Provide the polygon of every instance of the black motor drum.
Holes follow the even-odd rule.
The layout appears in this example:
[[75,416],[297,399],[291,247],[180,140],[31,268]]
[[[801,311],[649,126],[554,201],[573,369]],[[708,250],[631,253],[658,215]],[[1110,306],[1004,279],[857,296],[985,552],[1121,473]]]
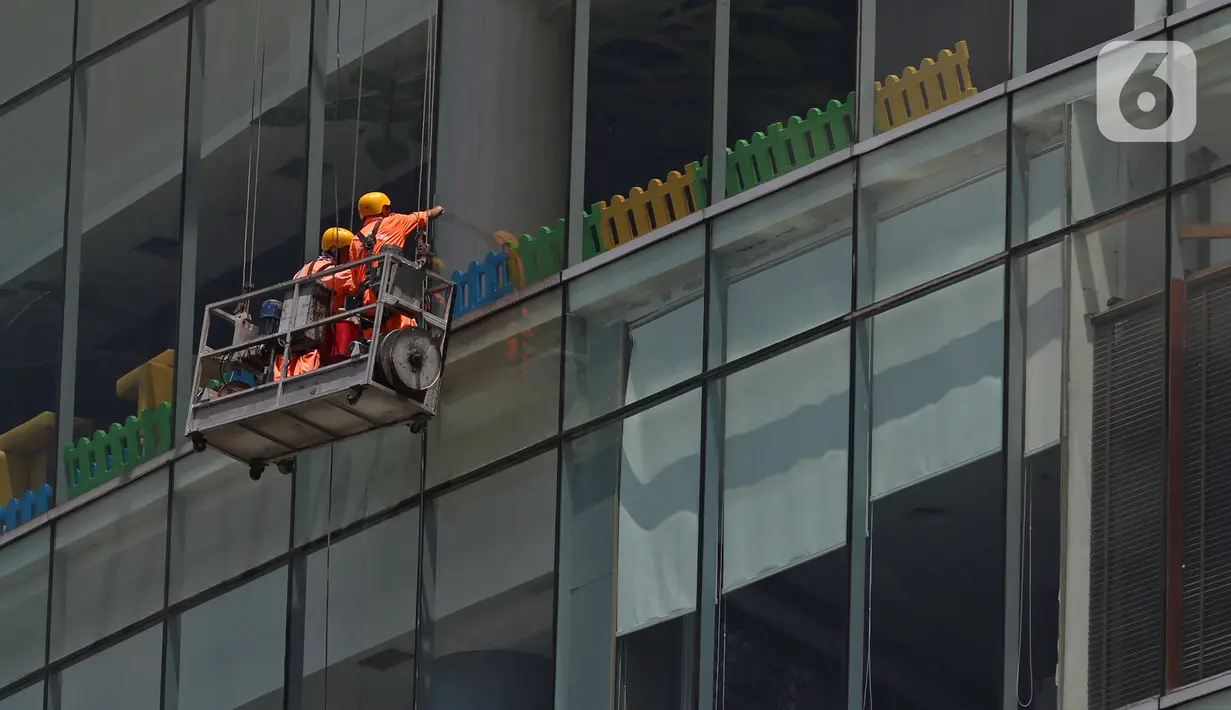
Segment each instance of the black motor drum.
[[416,328],[404,328],[382,336],[377,355],[377,367],[382,383],[403,395],[418,401],[439,381],[444,366],[439,348],[427,332]]

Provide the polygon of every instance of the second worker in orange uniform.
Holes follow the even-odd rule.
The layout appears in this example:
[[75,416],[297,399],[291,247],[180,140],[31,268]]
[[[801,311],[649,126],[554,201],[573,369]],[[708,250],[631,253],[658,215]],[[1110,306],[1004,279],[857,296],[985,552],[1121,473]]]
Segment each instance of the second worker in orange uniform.
[[[347,357],[351,341],[355,340],[357,328],[347,321],[337,321],[326,326],[321,347],[293,357],[287,369],[287,376],[291,377],[312,371]],[[335,227],[324,231],[321,243],[321,254],[314,260],[304,265],[293,278],[298,279],[331,269],[346,261],[356,236],[345,228]],[[320,283],[332,292],[329,313],[335,314],[345,310],[346,298],[357,292],[360,282],[353,273],[356,269],[346,269],[320,278]],[[281,379],[282,355],[278,355],[275,363],[274,380]]]

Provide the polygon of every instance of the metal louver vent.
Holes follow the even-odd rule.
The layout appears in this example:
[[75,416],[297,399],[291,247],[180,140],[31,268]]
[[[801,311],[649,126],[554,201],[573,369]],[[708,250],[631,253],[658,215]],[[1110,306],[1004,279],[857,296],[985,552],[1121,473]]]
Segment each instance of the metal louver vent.
[[1156,695],[1162,687],[1164,598],[1164,540],[1165,430],[1164,373],[1165,327],[1163,299],[1161,294],[1095,316],[1091,461],[1091,507],[1089,672],[1089,710],[1115,710]]
[[1183,569],[1181,639],[1181,682],[1191,683],[1231,669],[1231,274],[1220,274],[1210,279],[1195,279],[1189,286],[1186,319],[1184,462]]

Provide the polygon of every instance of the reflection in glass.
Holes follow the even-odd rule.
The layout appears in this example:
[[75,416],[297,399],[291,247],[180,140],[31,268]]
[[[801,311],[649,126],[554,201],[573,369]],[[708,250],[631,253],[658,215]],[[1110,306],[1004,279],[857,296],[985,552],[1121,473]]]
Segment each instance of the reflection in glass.
[[174,472],[170,585],[170,602],[174,603],[259,565],[288,549],[292,487],[290,476],[272,475],[253,483],[247,475],[247,466],[233,461],[214,451],[207,451],[176,461]]
[[[60,334],[63,315],[63,221],[68,153],[70,97],[69,81],[64,81],[0,115],[0,140],[7,164],[22,168],[5,170],[0,178],[0,314],[0,359],[4,364],[5,386],[0,393],[0,501],[4,504],[53,481],[61,443],[57,433],[58,385],[60,366]],[[83,425],[76,433],[86,435]]]
[[849,163],[756,201],[714,221],[712,241],[714,273],[710,331],[710,367],[729,362],[768,345],[824,323],[851,310],[851,234],[853,218],[853,163]]
[[[78,0],[79,4],[77,16],[78,30],[77,57],[81,58],[93,53],[142,28],[185,4],[185,0],[141,0],[137,2],[130,0]],[[182,74],[186,73],[186,54],[176,58],[176,68]]]
[[[1185,685],[1231,671],[1231,663],[1224,652],[1231,612],[1221,601],[1220,585],[1229,571],[1221,553],[1231,540],[1231,528],[1222,512],[1228,507],[1225,455],[1228,392],[1226,370],[1231,344],[1227,338],[1231,314],[1227,298],[1231,280],[1231,230],[1223,196],[1231,189],[1231,179],[1226,178],[1193,186],[1171,197],[1173,278],[1170,283],[1170,333],[1184,338],[1182,351],[1174,340],[1170,344],[1172,378],[1183,372],[1183,386],[1172,380],[1171,413],[1182,404],[1183,420],[1180,430],[1172,422],[1171,455],[1179,454],[1177,444],[1182,444],[1183,467],[1182,556],[1182,581],[1179,679],[1167,679]],[[1171,558],[1172,571],[1178,561]]]
[[139,479],[58,520],[56,524],[55,548],[56,570],[53,579],[51,657],[53,661],[147,616],[162,608],[165,582],[168,470],[164,469]]
[[1171,153],[1172,164],[1171,179],[1173,183],[1197,177],[1227,165],[1228,148],[1224,131],[1217,130],[1219,125],[1226,125],[1228,114],[1231,110],[1225,97],[1227,84],[1231,77],[1226,60],[1231,41],[1228,30],[1231,25],[1231,12],[1221,11],[1177,28],[1174,32],[1174,40],[1185,42],[1195,51],[1198,70],[1196,121],[1193,134],[1173,146]]
[[[3,631],[4,642],[0,645],[0,687],[43,666],[46,644],[47,608],[50,562],[50,527],[45,528],[0,548],[0,627]],[[0,702],[0,708],[8,707]]]
[[50,710],[156,710],[160,708],[160,687],[162,675],[163,626],[159,624],[66,668],[59,676],[59,703],[54,702],[57,694],[52,694],[48,706]]
[[1071,224],[1117,207],[1165,186],[1165,143],[1112,142],[1103,136],[1097,124],[1095,102],[1095,65],[1090,63],[1013,94],[1012,118],[1013,191],[1011,228],[1013,243],[1020,243],[1058,231]]
[[1010,334],[1011,360],[1019,358],[1024,362],[1024,379],[1011,385],[1022,389],[1015,399],[1023,403],[1020,420],[1011,411],[1009,422],[1021,421],[1023,439],[1021,469],[1021,524],[1018,532],[1021,576],[1018,590],[1010,589],[1009,594],[1021,593],[1021,621],[1016,629],[1015,655],[1009,661],[1017,667],[1017,699],[1022,706],[1056,707],[1060,608],[1062,483],[1060,450],[1065,294],[1063,286],[1066,246],[1060,243],[1018,258],[1011,268],[1015,304],[1024,296],[1025,311]]
[[[206,29],[193,37],[203,41],[203,84],[201,88],[201,167],[196,285],[193,344],[198,344],[204,305],[239,295],[247,282],[260,288],[291,279],[304,262],[305,237],[302,220],[306,175],[305,160],[309,32],[311,4],[296,0],[262,0],[259,6],[245,0],[217,0],[198,11]],[[230,328],[211,328],[211,347],[231,345]]]
[[306,564],[307,588],[304,646],[304,707],[310,710],[332,710],[361,707],[371,710],[402,710],[412,703],[415,681],[415,624],[418,568],[419,510],[413,509],[354,534],[308,556]]
[[407,427],[395,425],[308,454],[308,465],[300,467],[300,477],[296,492],[296,541],[300,543],[315,539],[386,509],[420,492],[422,436],[411,433]]
[[552,708],[555,521],[557,452],[552,451],[438,498],[429,507],[424,541],[423,618],[424,627],[419,660],[420,688],[418,705],[426,710],[446,710],[457,707],[519,708],[545,710]]
[[[854,0],[833,0],[821,3],[795,2],[770,4],[761,0],[732,0],[731,10],[726,144],[740,156],[733,162],[728,156],[728,172],[737,165],[738,177],[727,176],[726,195],[731,195],[823,157],[852,143],[855,105],[848,98],[855,89],[858,30],[857,19],[859,4]],[[780,128],[788,129],[789,149],[755,151],[756,133],[772,138]],[[745,151],[754,153],[753,163],[743,158]],[[790,133],[791,129],[802,130],[807,136]],[[803,119],[796,128],[792,117]],[[740,140],[750,142],[747,147],[738,145]],[[843,104],[838,109],[831,102]]]
[[[420,169],[430,161],[432,140],[425,110],[428,37],[437,31],[433,0],[340,0],[332,4],[324,31],[327,37],[325,90],[324,160],[321,202],[322,213],[316,234],[339,224],[357,233],[362,224],[357,211],[357,198],[370,191],[384,191],[392,200],[391,211],[405,213],[429,209],[429,171]],[[457,265],[449,264],[447,274]]]
[[705,162],[711,141],[715,0],[688,0],[678,3],[593,0],[590,11],[584,193],[584,202],[572,208],[586,210],[594,221],[583,226],[583,259],[697,211],[706,202],[696,194],[697,182],[705,182],[690,165]]
[[44,683],[40,681],[0,701],[0,710],[43,710],[44,704]]
[[951,706],[992,707],[999,704],[1003,648],[1003,468],[1002,463],[1003,269],[998,267],[876,316],[871,322],[872,340],[870,505],[868,667],[867,706],[922,707],[916,699],[927,697]]
[[565,354],[565,428],[571,427],[665,389],[702,371],[703,310],[705,230],[700,228],[673,237],[569,283],[568,308],[566,318],[568,350]]
[[180,263],[180,201],[184,134],[187,22],[183,19],[85,69],[77,84],[79,105],[84,106],[84,151],[73,159],[83,161],[81,270],[74,414],[90,423],[90,429],[103,429],[171,400],[178,310]]
[[[1020,75],[1066,58],[1160,19],[1167,14],[1168,0],[1086,0],[1080,3],[1073,3],[1062,0],[1014,0],[1013,31],[1014,75]],[[1174,12],[1181,9],[1180,5],[1195,0],[1175,0]]]
[[447,378],[442,382],[441,411],[427,430],[429,441],[427,486],[431,487],[549,437],[558,430],[559,408],[562,289],[558,289],[468,325],[452,335],[448,347]]
[[443,0],[440,11],[449,18],[441,25],[439,131],[436,199],[450,211],[435,227],[437,247],[449,270],[466,270],[470,261],[480,259],[506,241],[528,234],[538,239],[541,226],[550,228],[546,254],[531,256],[527,247],[520,248],[528,262],[525,284],[559,270],[564,263],[564,230],[556,230],[557,221],[566,216],[568,202],[572,93],[573,18],[570,3],[529,0]]
[[883,299],[999,252],[1005,247],[1005,219],[1006,101],[1002,100],[954,118],[924,133],[886,146],[863,159],[860,172],[861,212],[869,217],[862,221],[861,236],[868,259],[861,259],[860,306]]
[[[1155,695],[1162,684],[1162,629],[1164,606],[1164,509],[1166,458],[1165,355],[1166,211],[1159,201],[1135,211],[1092,226],[1071,236],[1067,264],[1065,386],[1064,519],[1061,529],[1063,549],[1090,551],[1065,557],[1063,598],[1067,627],[1079,630],[1064,635],[1060,652],[1060,706],[1118,709]],[[1091,619],[1108,619],[1105,625],[1071,621],[1068,610],[1088,610]]]
[[179,647],[167,649],[178,660],[176,677],[168,679],[167,693],[179,710],[278,710],[282,705],[286,633],[287,568],[283,567],[185,612],[177,619]]
[[[0,23],[0,65],[5,68],[0,74],[0,104],[51,76],[66,66],[72,58],[72,49],[74,0],[7,0],[2,9],[4,21]],[[38,42],[25,41],[36,32],[39,38]],[[7,140],[6,148],[21,148]]]
[[721,388],[725,406],[720,457],[723,475],[722,616],[724,705],[735,710],[765,710],[839,706],[845,696],[845,670],[848,585],[848,556],[846,551],[850,333],[843,330],[727,377]]
[[687,649],[696,631],[695,603],[697,576],[701,391],[695,390],[566,444],[564,481],[561,495],[557,702],[572,707],[604,707],[610,697],[614,659],[617,696],[626,707],[670,708],[687,702],[693,656]]

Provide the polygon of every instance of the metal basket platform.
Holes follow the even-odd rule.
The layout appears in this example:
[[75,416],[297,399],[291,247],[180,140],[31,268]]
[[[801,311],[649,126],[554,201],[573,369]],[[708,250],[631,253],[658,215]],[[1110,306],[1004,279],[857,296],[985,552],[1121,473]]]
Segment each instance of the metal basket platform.
[[[207,306],[195,376],[200,381],[203,363],[212,359],[225,367],[247,370],[256,377],[256,387],[199,395],[189,406],[186,431],[198,450],[209,446],[252,466],[256,476],[266,463],[285,461],[299,453],[403,422],[420,428],[436,414],[456,285],[394,254],[378,255]],[[248,305],[264,297],[293,298],[320,287],[321,279],[362,263],[379,274],[375,303],[360,306],[320,319],[293,315],[262,335],[238,314],[252,312]],[[369,347],[351,357],[296,376],[273,379],[273,362],[281,354],[284,373],[291,354],[290,344],[299,331],[314,329],[318,332],[334,322],[363,317],[368,323],[383,324],[396,313],[414,318],[418,326],[385,333],[373,327]],[[210,326],[216,319],[233,324],[235,334],[231,346],[209,349]],[[397,379],[397,374],[413,370],[416,377]],[[251,373],[260,362],[266,363],[263,372]],[[408,366],[408,352],[414,356],[415,367]],[[391,365],[390,357],[402,358]]]

